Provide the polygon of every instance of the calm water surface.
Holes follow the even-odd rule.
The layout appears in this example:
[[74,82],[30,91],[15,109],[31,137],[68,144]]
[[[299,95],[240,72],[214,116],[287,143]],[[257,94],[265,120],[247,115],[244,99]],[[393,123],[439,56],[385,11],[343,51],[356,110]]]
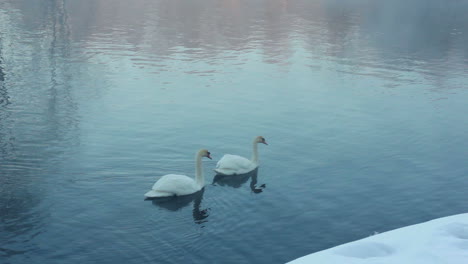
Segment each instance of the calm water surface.
[[[467,212],[468,158],[468,1],[423,0],[408,1],[340,0],[250,1],[114,0],[0,0],[0,263],[283,263],[304,255],[373,234],[438,217]],[[194,154],[200,147],[210,149],[215,160],[203,162],[207,184],[204,191],[193,196],[160,201],[144,201],[143,195],[162,174],[174,173],[194,174]],[[271,145],[260,147],[260,167],[257,173],[234,179],[215,178],[212,169],[224,153],[251,156],[251,142],[256,135],[263,135]]]

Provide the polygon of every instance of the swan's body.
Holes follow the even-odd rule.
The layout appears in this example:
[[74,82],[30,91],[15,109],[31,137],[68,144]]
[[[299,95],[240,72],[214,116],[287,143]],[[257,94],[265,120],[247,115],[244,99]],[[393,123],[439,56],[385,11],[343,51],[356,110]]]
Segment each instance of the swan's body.
[[196,156],[196,174],[195,179],[184,175],[172,174],[164,175],[153,185],[152,189],[145,194],[145,197],[149,198],[153,198],[175,196],[180,196],[192,194],[201,190],[204,186],[204,178],[202,168],[202,163],[201,161],[202,157],[207,157],[211,159],[210,154],[207,150],[200,150]]
[[244,174],[249,172],[253,170],[258,167],[258,164],[253,162],[250,160],[241,156],[228,154],[225,154],[218,162],[215,171],[220,174],[225,175],[231,175]]
[[194,193],[200,190],[203,186],[197,183],[194,179],[184,175],[168,174],[163,176],[153,185],[152,189],[144,195],[149,198],[186,195]]
[[268,145],[263,137],[259,136],[254,139],[253,144],[253,152],[252,159],[250,160],[241,156],[236,155],[226,154],[219,160],[215,169],[215,172],[222,175],[235,175],[244,174],[252,171],[256,169],[259,165],[258,160],[258,151],[257,144],[262,143]]

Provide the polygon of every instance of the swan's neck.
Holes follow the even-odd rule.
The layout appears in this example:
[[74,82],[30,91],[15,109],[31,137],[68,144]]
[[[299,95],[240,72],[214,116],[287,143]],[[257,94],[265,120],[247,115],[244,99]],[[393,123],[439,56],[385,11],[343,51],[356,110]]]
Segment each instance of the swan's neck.
[[258,146],[257,142],[254,141],[253,144],[253,152],[251,161],[256,164],[258,164]]
[[196,160],[196,172],[195,179],[198,185],[203,186],[204,184],[204,177],[202,167],[202,156],[197,153],[195,160]]

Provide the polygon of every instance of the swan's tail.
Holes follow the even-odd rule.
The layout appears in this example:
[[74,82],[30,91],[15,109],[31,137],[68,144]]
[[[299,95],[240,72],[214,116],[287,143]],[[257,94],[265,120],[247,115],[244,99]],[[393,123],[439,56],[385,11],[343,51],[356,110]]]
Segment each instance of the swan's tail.
[[169,197],[174,195],[174,194],[167,192],[158,191],[154,190],[151,190],[146,193],[145,192],[145,197],[148,198],[152,198],[165,197]]

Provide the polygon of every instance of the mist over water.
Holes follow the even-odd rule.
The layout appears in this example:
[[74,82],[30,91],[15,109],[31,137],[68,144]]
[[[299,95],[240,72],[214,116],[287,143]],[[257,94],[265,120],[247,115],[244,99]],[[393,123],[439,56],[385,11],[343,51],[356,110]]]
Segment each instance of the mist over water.
[[[99,0],[65,1],[0,0],[0,263],[283,263],[309,253],[385,231],[438,217],[467,212],[468,104],[468,1],[381,1],[360,0],[232,1]],[[214,160],[203,160],[206,186],[202,192],[190,196],[145,202],[143,195],[161,175],[172,173],[194,176],[194,153],[201,148],[209,149]],[[212,169],[225,152],[251,157],[251,141],[258,135],[264,136],[270,145],[259,146],[260,166],[257,172],[233,179],[216,176]]]

